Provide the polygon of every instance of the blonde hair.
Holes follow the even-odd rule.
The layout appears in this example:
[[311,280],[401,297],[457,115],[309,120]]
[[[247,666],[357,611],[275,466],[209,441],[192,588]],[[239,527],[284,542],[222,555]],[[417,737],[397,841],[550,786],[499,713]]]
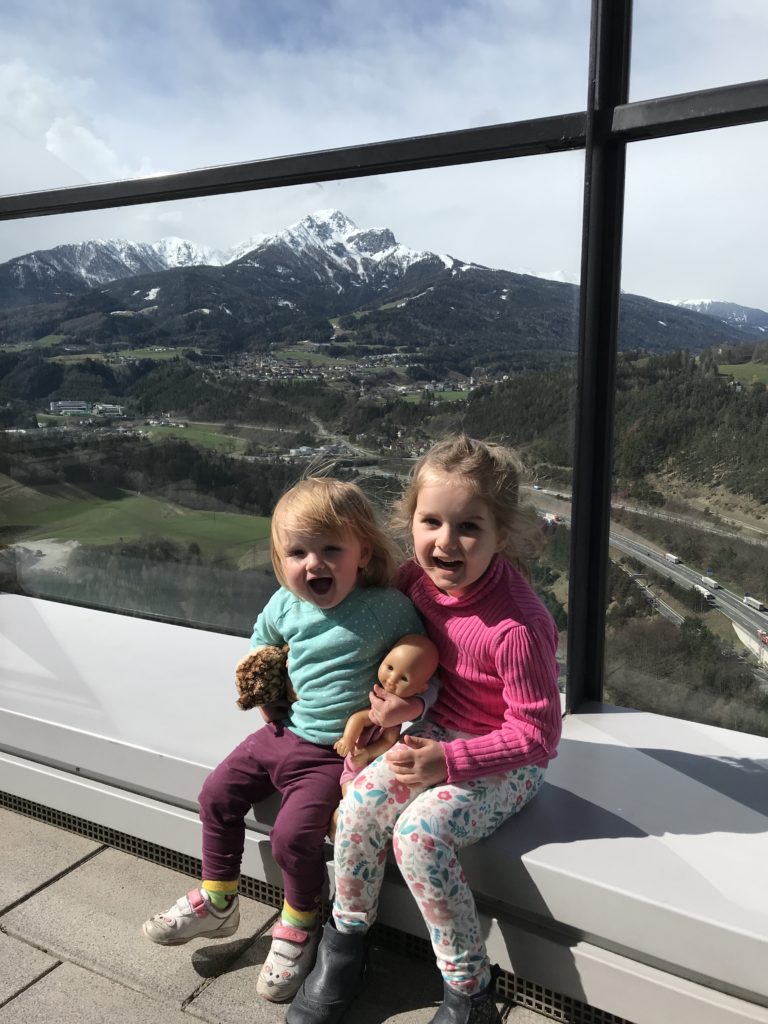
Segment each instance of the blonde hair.
[[477,497],[488,505],[503,544],[500,554],[521,569],[525,570],[526,563],[538,556],[543,545],[543,533],[534,509],[520,504],[519,488],[524,465],[516,451],[502,445],[460,435],[440,441],[422,457],[412,471],[404,493],[395,506],[392,517],[393,528],[403,537],[410,535],[420,489],[425,483],[433,481],[435,477],[450,477],[450,481],[469,487]]
[[396,546],[379,525],[373,506],[357,485],[331,478],[309,477],[296,484],[279,499],[273,512],[271,526],[271,555],[273,568],[280,584],[286,586],[279,549],[279,531],[289,527],[299,532],[340,534],[351,532],[363,546],[369,547],[372,553],[369,563],[359,571],[359,586],[389,586],[394,577],[398,560],[398,552]]

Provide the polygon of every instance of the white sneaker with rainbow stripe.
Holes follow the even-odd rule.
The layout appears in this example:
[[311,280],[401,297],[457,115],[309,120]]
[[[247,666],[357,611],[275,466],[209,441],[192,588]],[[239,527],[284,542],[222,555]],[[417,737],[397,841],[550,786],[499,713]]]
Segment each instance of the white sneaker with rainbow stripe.
[[257,981],[257,993],[263,998],[272,1002],[283,1002],[293,998],[311,969],[314,963],[320,936],[319,922],[310,930],[294,927],[281,920],[272,929],[272,944]]
[[226,910],[219,910],[213,906],[207,893],[201,889],[194,889],[179,899],[165,914],[156,914],[142,925],[143,934],[153,942],[164,945],[175,945],[185,943],[197,937],[220,938],[232,935],[239,926],[240,918],[237,894]]

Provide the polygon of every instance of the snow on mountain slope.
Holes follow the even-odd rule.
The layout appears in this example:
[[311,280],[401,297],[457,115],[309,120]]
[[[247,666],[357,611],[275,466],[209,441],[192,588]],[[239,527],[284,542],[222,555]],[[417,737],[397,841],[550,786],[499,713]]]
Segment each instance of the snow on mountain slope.
[[273,265],[286,264],[281,273],[290,278],[289,260],[279,261],[279,253],[288,254],[310,266],[317,278],[327,280],[337,292],[352,287],[393,283],[403,278],[411,267],[439,259],[447,269],[463,269],[465,265],[451,257],[413,250],[399,244],[390,230],[382,227],[361,229],[338,210],[323,210],[312,214],[276,233],[255,235],[224,252],[177,237],[167,237],[153,243],[134,242],[122,239],[104,239],[68,244],[20,256],[0,266],[0,290],[4,303],[49,301],[135,275],[161,272],[168,269],[201,266],[222,267],[237,264],[260,270],[259,260],[268,254]]
[[260,243],[270,236],[265,233],[260,233],[249,238],[226,251],[222,256],[222,261],[223,265],[228,265],[241,259],[257,248]]
[[[137,275],[162,272],[169,269],[205,266],[238,270],[263,280],[265,293],[294,302],[295,296],[281,294],[289,286],[298,287],[309,278],[326,284],[338,295],[355,292],[361,301],[368,292],[421,290],[439,267],[453,276],[471,270],[492,271],[445,254],[411,249],[399,243],[389,227],[360,228],[338,209],[327,209],[314,212],[278,232],[255,234],[225,252],[178,237],[167,237],[153,243],[135,242],[123,239],[91,240],[33,252],[0,264],[0,305],[11,306],[61,300],[92,288]],[[768,333],[768,313],[719,300],[672,300],[669,304],[713,317],[753,337]],[[572,283],[570,276],[558,271],[546,273],[525,269],[517,272],[544,279]]]
[[260,252],[282,244],[295,254],[309,255],[326,266],[327,273],[332,277],[336,269],[365,279],[385,266],[402,274],[412,265],[427,259],[435,259],[434,254],[412,250],[398,243],[390,230],[386,228],[359,229],[351,220],[338,210],[322,210],[309,215],[279,232],[262,238],[248,255],[256,260]]
[[164,260],[166,268],[204,265],[211,266],[220,266],[227,262],[226,258],[219,252],[209,247],[197,244],[181,238],[172,236],[161,239],[151,245],[152,249]]
[[689,299],[685,300],[669,300],[669,304],[680,307],[712,317],[752,335],[768,334],[768,312],[757,308],[747,307],[734,303],[721,300],[701,299]]

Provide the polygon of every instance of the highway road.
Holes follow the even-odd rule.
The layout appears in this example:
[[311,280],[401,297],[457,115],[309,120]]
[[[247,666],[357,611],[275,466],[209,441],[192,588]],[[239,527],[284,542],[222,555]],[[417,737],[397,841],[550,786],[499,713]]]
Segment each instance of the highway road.
[[[768,546],[768,530],[720,515],[713,517],[713,521],[646,508],[632,506],[624,502],[612,502],[612,508],[652,518],[665,520],[706,532],[729,538],[740,540],[753,545]],[[558,491],[534,485],[525,489],[557,500],[571,503],[571,495],[567,492]],[[716,524],[723,523],[738,527],[738,530],[728,530]]]
[[[682,562],[674,563],[665,558],[665,553],[627,535],[626,531],[619,532],[612,530],[610,534],[610,546],[636,559],[646,567],[688,589],[692,588],[694,584],[702,585],[702,573],[687,566]],[[715,589],[707,587],[715,599],[714,607],[732,622],[737,623],[754,636],[758,629],[768,630],[768,613],[753,610],[744,604],[742,596],[722,587]],[[682,623],[684,617],[653,593],[641,580],[636,580],[638,586],[647,593],[660,613],[678,625]],[[752,671],[763,689],[768,693],[768,674],[764,669],[752,667]],[[570,518],[558,513],[558,521],[570,528]],[[544,509],[538,510],[540,515],[551,518],[553,512]]]
[[[657,550],[624,535],[620,535],[612,531],[610,537],[611,545],[623,552],[636,558],[648,567],[672,580],[687,589],[691,589],[694,584],[702,585],[702,573],[683,564],[670,562]],[[768,615],[751,609],[743,603],[742,596],[720,587],[715,590],[708,588],[715,598],[715,607],[732,621],[736,622],[746,630],[754,632],[758,629],[768,629]]]
[[[636,558],[650,568],[689,589],[695,584],[702,585],[702,577],[706,572],[694,570],[681,563],[671,563],[664,556],[664,552],[633,538],[628,530],[611,530],[610,542],[613,547]],[[713,593],[716,603],[715,607],[732,620],[753,633],[758,629],[768,630],[768,614],[752,610],[743,603],[743,596],[722,588],[715,590],[708,588]],[[565,503],[570,502],[570,497],[567,493],[532,487],[532,498],[535,504],[538,493]],[[570,517],[565,511],[567,504],[556,506],[562,510],[556,514],[564,525],[570,526]],[[552,517],[552,508],[536,508],[542,517]],[[643,510],[637,509],[637,513],[644,514]],[[676,518],[668,515],[669,520]],[[703,528],[697,523],[697,528]]]

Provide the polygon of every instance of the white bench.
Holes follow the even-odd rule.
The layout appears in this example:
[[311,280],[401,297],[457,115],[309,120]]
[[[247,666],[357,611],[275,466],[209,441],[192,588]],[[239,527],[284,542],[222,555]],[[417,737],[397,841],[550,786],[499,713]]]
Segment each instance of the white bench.
[[[537,798],[516,818],[462,856],[487,930],[489,951],[502,968],[542,987],[641,1024],[768,1024],[768,740],[631,710],[597,706],[566,719],[560,751]],[[204,776],[257,722],[256,713],[236,710],[231,669],[247,645],[245,640],[12,595],[0,595],[0,772],[0,790],[192,857],[200,856],[200,835],[195,800]],[[269,854],[269,806],[249,826],[242,872],[279,887],[281,877]],[[380,921],[418,936],[426,935],[417,910],[392,865],[382,898]]]

